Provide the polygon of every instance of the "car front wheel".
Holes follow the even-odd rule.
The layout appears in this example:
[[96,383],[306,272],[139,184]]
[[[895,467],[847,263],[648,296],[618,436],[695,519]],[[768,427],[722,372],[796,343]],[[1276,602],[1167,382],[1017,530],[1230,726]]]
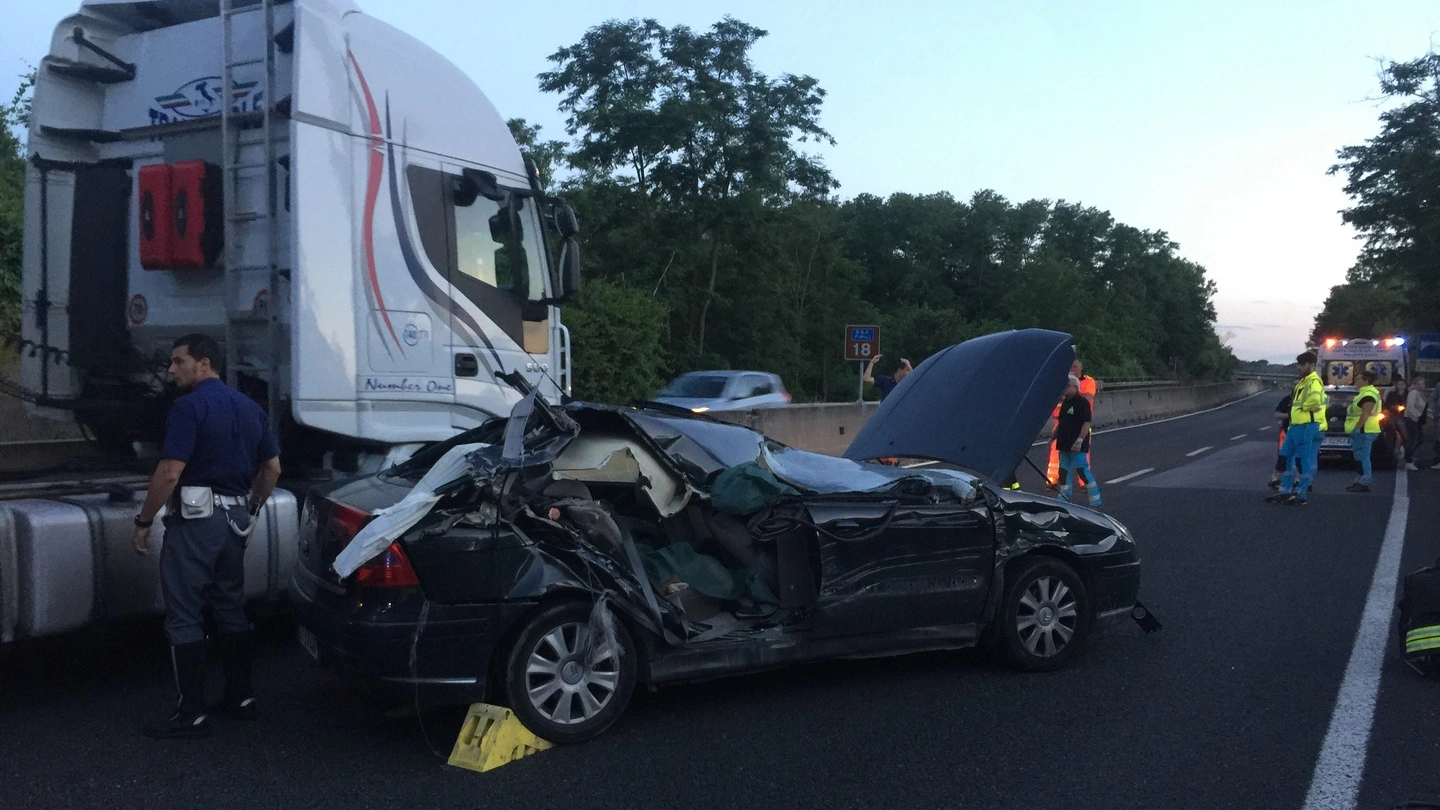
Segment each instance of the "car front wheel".
[[625,709],[633,691],[637,669],[635,645],[623,623],[612,616],[604,624],[614,629],[608,637],[591,622],[592,605],[565,603],[546,608],[527,623],[510,652],[505,669],[505,690],[510,706],[522,723],[539,737],[555,743],[575,743],[595,738],[609,728]]
[[1008,584],[999,616],[999,642],[1007,658],[1018,668],[1029,671],[1050,671],[1065,665],[1077,654],[1088,636],[1091,624],[1091,604],[1083,580],[1071,566],[1055,558],[1033,557],[1020,562]]

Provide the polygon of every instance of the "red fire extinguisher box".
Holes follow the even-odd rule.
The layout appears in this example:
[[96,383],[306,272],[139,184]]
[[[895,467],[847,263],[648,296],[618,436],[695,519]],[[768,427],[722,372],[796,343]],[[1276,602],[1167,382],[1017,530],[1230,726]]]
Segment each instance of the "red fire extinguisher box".
[[172,239],[171,266],[175,269],[189,269],[213,267],[219,254],[223,236],[220,169],[215,165],[198,160],[173,163],[171,181],[171,205]]
[[166,164],[153,164],[141,167],[139,174],[139,245],[142,268],[147,269],[169,269],[172,265],[172,167]]

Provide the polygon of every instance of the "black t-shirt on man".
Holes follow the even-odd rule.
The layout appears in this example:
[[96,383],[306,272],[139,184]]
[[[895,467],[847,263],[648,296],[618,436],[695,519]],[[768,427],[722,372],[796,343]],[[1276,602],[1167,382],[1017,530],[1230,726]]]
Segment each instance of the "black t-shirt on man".
[[[1077,393],[1061,403],[1056,430],[1056,448],[1062,452],[1071,450],[1084,425],[1092,420],[1091,406],[1084,396]],[[1081,446],[1081,452],[1088,452],[1090,448],[1090,441],[1088,433]]]

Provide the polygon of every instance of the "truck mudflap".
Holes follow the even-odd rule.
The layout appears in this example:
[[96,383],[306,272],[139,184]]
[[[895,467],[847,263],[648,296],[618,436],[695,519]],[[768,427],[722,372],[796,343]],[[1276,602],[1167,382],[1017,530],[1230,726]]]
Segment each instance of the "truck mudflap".
[[[157,520],[151,537],[152,551],[147,557],[136,554],[129,542],[144,490],[0,501],[0,642],[59,634],[111,619],[162,614],[163,608],[158,575],[159,553],[164,541],[163,521]],[[271,496],[247,544],[245,558],[246,596],[252,602],[281,598],[297,557],[298,516],[295,495],[278,489]]]

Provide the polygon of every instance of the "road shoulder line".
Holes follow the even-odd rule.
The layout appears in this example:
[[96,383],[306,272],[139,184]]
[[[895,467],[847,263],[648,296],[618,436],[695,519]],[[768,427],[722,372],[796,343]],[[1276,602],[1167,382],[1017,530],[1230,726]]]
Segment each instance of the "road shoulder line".
[[1303,810],[1355,810],[1364,773],[1368,743],[1372,730],[1383,665],[1389,640],[1408,516],[1408,477],[1403,470],[1397,476],[1391,512],[1351,655],[1340,688],[1327,733],[1319,755]]

